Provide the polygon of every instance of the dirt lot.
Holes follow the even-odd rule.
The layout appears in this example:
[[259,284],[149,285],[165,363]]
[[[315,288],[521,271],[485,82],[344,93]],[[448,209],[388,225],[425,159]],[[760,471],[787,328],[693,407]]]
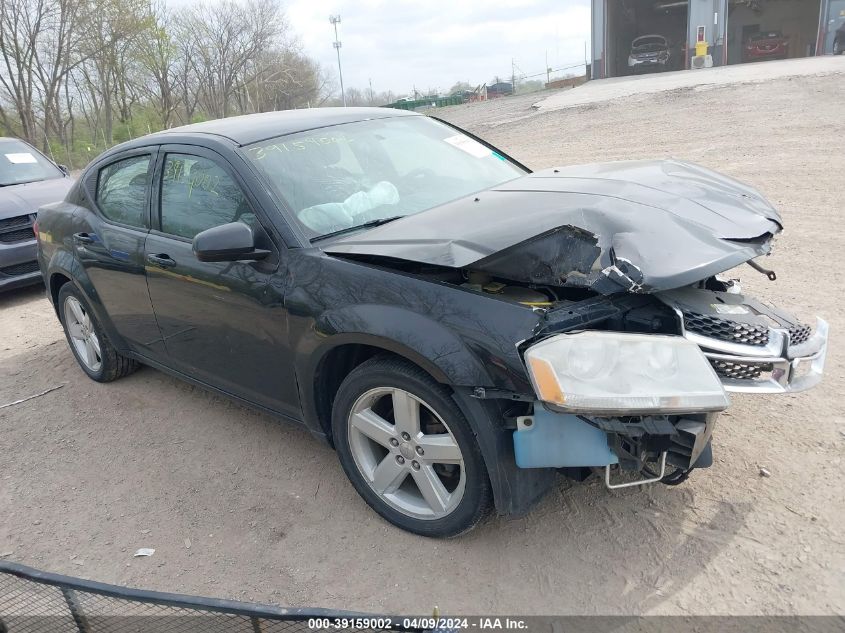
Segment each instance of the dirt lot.
[[[537,95],[449,109],[441,114],[491,140],[532,167],[602,160],[673,156],[713,167],[758,186],[783,212],[787,227],[770,261],[780,277],[775,284],[748,268],[738,271],[749,293],[830,321],[833,335],[825,384],[811,393],[776,397],[737,396],[716,431],[714,468],[696,473],[684,486],[607,491],[598,481],[578,486],[564,481],[525,519],[491,521],[464,538],[443,542],[425,540],[394,529],[371,512],[346,481],[332,452],[303,432],[148,369],[108,386],[91,382],[75,365],[55,317],[39,288],[0,296],[0,405],[63,383],[61,390],[0,411],[0,556],[41,568],[131,586],[277,603],[398,612],[428,612],[435,603],[445,612],[729,614],[845,613],[845,511],[842,492],[845,415],[840,408],[845,390],[845,318],[838,258],[843,248],[845,74],[828,74],[696,90],[690,88],[541,113],[530,107]],[[152,558],[132,559],[137,547],[155,547]]]

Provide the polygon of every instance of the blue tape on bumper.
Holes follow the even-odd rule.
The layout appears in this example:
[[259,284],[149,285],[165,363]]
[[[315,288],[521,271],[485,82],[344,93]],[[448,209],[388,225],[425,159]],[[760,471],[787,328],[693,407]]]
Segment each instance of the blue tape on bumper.
[[606,433],[570,414],[560,414],[547,411],[540,402],[536,402],[532,426],[513,431],[513,436],[516,464],[521,468],[599,467],[618,463],[618,458],[608,446]]

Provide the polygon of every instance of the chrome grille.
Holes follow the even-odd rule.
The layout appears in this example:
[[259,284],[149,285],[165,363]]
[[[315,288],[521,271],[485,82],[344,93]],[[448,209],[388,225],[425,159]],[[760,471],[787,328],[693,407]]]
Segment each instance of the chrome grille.
[[741,362],[734,362],[717,359],[711,359],[711,363],[715,371],[720,377],[738,380],[753,380],[758,378],[765,372],[771,372],[774,366],[770,363],[757,363],[751,362],[747,363]]
[[790,345],[799,345],[807,341],[812,336],[812,328],[808,325],[799,323],[789,328],[790,340]]
[[685,312],[684,317],[684,326],[686,330],[704,336],[734,343],[757,346],[765,346],[769,339],[769,331],[766,326],[739,322],[715,316],[702,314],[694,312]]

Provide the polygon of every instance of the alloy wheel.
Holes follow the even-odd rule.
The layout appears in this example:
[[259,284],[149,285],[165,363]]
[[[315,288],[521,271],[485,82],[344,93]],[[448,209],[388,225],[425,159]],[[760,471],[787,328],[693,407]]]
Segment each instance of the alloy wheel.
[[463,496],[466,482],[463,457],[456,439],[440,416],[425,401],[402,389],[385,387],[370,390],[360,396],[351,409],[347,424],[349,444],[355,464],[371,488],[390,506],[410,517],[434,520],[450,514],[459,504]]
[[78,358],[88,370],[94,373],[98,372],[102,366],[102,356],[100,342],[95,331],[91,318],[79,300],[72,296],[68,296],[65,301],[64,308],[65,324]]

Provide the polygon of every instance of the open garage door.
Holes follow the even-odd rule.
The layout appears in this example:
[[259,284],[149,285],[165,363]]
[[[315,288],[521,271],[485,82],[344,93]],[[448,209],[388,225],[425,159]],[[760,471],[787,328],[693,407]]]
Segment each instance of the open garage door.
[[727,60],[730,64],[812,56],[816,54],[821,0],[730,0],[727,27]]
[[[684,0],[606,0],[606,76],[611,77],[646,72],[683,69],[688,29],[688,2]],[[643,36],[658,36],[639,40],[635,51],[634,60],[629,60],[634,40]]]

